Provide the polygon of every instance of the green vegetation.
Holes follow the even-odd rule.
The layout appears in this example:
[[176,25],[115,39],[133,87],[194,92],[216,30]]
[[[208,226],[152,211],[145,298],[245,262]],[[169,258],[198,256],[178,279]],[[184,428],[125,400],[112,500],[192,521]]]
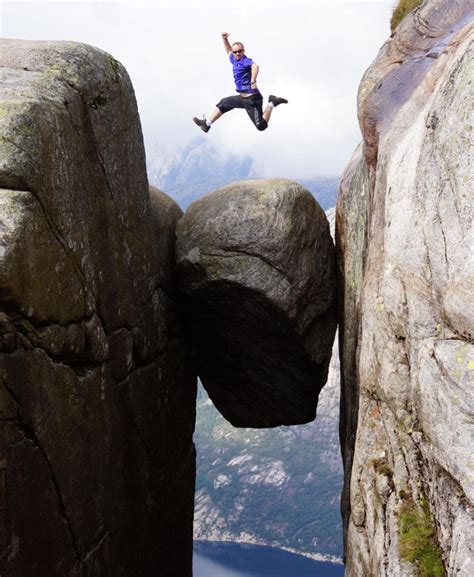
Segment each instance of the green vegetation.
[[21,319],[15,323],[17,328],[20,333],[26,336],[27,335],[32,332],[34,332],[34,327],[27,320]]
[[413,563],[417,566],[418,572],[418,577],[443,577],[445,574],[439,546],[436,541],[436,532],[433,520],[430,513],[427,501],[424,497],[419,505],[415,504],[411,497],[407,497],[403,503],[399,517],[400,541],[400,554],[403,559]]
[[392,33],[393,33],[399,24],[405,17],[409,13],[419,6],[423,0],[399,0],[398,3],[393,12],[390,24]]
[[376,473],[389,477],[393,474],[391,469],[388,463],[386,458],[379,458],[377,459],[373,459],[372,464]]
[[117,60],[111,55],[107,53],[107,57],[109,61],[109,63],[113,71],[115,79],[115,82],[117,82],[119,78],[119,64]]

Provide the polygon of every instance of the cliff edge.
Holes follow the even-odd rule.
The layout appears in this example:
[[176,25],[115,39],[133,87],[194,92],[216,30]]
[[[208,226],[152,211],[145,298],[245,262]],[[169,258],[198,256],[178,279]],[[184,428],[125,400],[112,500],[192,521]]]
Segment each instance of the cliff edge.
[[195,458],[192,437],[195,415],[196,380],[188,364],[188,354],[175,310],[174,229],[182,211],[160,191],[148,189],[142,133],[133,89],[125,69],[111,56],[87,45],[69,42],[36,42],[0,40],[0,512],[0,573],[9,577],[72,576],[191,575]]
[[347,576],[433,575],[466,576],[474,574],[474,478],[473,474],[474,402],[472,379],[474,364],[472,288],[473,253],[472,200],[472,125],[474,9],[471,1],[427,1],[404,20],[365,74],[359,89],[358,108],[363,141],[343,175],[337,209],[337,245],[341,293],[340,324],[342,375],[341,436],[345,473],[345,487],[342,506],[346,533]]

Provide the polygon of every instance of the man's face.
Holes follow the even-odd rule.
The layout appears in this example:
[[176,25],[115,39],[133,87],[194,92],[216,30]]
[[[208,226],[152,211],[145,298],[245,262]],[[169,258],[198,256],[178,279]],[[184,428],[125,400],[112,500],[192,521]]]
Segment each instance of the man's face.
[[239,60],[243,58],[244,54],[244,46],[241,44],[235,44],[233,45],[232,46],[232,51],[236,60]]

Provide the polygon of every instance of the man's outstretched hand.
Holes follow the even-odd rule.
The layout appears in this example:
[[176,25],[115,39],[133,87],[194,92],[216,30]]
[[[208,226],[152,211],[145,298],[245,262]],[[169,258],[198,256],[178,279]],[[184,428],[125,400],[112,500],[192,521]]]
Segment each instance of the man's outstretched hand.
[[226,53],[229,55],[232,50],[231,44],[230,43],[228,39],[230,33],[226,32],[221,32],[221,35]]

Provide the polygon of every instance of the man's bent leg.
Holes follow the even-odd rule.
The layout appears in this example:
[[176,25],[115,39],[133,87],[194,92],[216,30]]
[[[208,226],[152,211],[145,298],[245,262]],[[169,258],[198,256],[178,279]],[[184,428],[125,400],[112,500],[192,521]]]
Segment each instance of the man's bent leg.
[[272,112],[274,107],[267,105],[267,106],[264,112],[263,113],[263,118],[266,120],[267,124],[269,123]]
[[227,97],[222,99],[216,104],[216,108],[220,111],[221,115],[233,109],[238,108],[243,108],[242,99],[239,95],[235,95]]
[[212,123],[214,123],[217,119],[221,117],[223,113],[222,113],[220,109],[216,107],[212,113],[211,114],[208,120]]
[[235,108],[243,108],[240,96],[232,96],[221,99],[214,110],[211,115],[208,119],[200,119],[193,116],[193,120],[204,132],[208,132],[210,129],[212,124],[226,112]]
[[270,119],[273,109],[277,106],[284,103],[288,103],[287,99],[281,97],[277,97],[273,95],[269,95],[269,103],[266,108],[263,114],[263,115],[267,122],[268,123]]
[[245,108],[249,116],[259,131],[265,130],[268,126],[267,120],[264,116],[262,109],[263,98],[261,94],[256,94],[246,98],[242,98]]

